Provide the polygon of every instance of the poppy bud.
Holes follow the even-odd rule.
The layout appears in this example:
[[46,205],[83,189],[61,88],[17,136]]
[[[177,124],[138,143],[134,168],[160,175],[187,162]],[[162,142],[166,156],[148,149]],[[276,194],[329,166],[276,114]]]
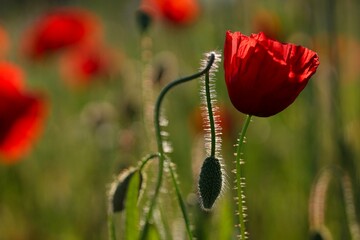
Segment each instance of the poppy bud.
[[331,240],[332,238],[330,233],[328,229],[324,227],[320,230],[316,230],[312,232],[310,236],[310,240]]
[[320,234],[322,233],[316,232],[312,234],[310,238],[312,240],[325,240],[323,236]]
[[137,24],[139,28],[141,33],[146,33],[148,29],[152,22],[152,16],[148,13],[146,11],[139,9],[136,13],[136,18]]
[[109,197],[110,211],[115,213],[124,210],[127,192],[130,182],[132,178],[136,174],[134,173],[139,172],[139,191],[140,193],[143,178],[141,173],[138,169],[132,168],[128,169],[127,169],[120,173],[118,177],[111,185],[109,193]]
[[207,157],[204,162],[201,169],[198,187],[200,196],[201,207],[205,210],[210,210],[213,206],[216,200],[220,194],[222,189],[223,177],[221,164],[218,158],[212,157]]

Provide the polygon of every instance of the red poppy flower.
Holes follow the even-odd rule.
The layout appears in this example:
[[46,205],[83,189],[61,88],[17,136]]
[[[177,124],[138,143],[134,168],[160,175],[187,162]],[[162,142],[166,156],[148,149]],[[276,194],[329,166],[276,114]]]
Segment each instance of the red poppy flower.
[[5,163],[14,163],[28,151],[33,142],[39,134],[42,127],[46,110],[44,98],[38,94],[30,93],[24,90],[23,82],[23,74],[20,68],[8,62],[0,62],[0,160]]
[[89,12],[85,10],[74,8],[59,8],[46,13],[41,17],[25,31],[22,44],[22,48],[25,55],[31,58],[40,58],[47,54],[55,52],[64,48],[76,45],[99,38],[101,30],[100,24],[97,18]]
[[1,57],[5,56],[9,48],[9,40],[8,35],[5,29],[0,25],[0,57]]
[[80,86],[85,85],[95,80],[102,78],[109,78],[115,70],[115,58],[112,53],[111,50],[101,46],[93,45],[86,45],[67,52],[61,57],[60,62],[60,70],[63,77],[70,85],[76,86]]
[[190,23],[194,21],[199,14],[199,3],[195,0],[143,0],[140,8],[149,14],[154,17],[160,16],[171,23],[178,25],[185,25]]
[[284,44],[268,38],[262,33],[257,34],[253,34],[249,37],[244,35],[239,32],[233,32],[227,31],[226,36],[224,50],[224,61],[225,77],[228,93],[231,101],[237,110],[243,113],[263,117],[267,117],[276,114],[289,106],[297,97],[307,84],[308,80],[315,73],[319,63],[318,55],[314,52],[306,48],[292,44]]

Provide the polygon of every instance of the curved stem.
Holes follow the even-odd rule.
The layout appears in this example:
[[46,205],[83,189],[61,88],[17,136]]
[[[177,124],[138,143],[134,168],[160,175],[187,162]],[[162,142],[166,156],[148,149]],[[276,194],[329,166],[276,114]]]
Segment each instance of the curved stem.
[[208,114],[210,127],[211,135],[211,154],[210,152],[211,157],[215,157],[216,147],[215,123],[214,120],[212,104],[211,100],[210,85],[210,78],[209,73],[208,71],[205,75],[205,84],[206,98]]
[[240,239],[244,240],[245,238],[246,240],[246,232],[244,215],[245,203],[245,197],[243,191],[243,186],[245,177],[242,169],[241,166],[244,162],[243,161],[245,160],[241,159],[241,155],[243,150],[245,135],[248,127],[251,120],[252,115],[248,115],[246,118],[239,136],[236,155],[236,183],[238,207],[237,212],[238,210],[238,218],[240,230]]
[[160,153],[152,153],[154,154],[150,154],[143,158],[140,163],[139,166],[139,171],[143,171],[142,170],[149,160],[153,159],[153,158],[161,156],[158,154]]
[[[158,150],[159,154],[159,166],[157,180],[154,195],[151,200],[148,213],[147,213],[144,226],[141,235],[141,239],[145,239],[148,231],[149,223],[151,217],[159,194],[162,183],[164,168],[165,155],[164,152],[160,126],[160,110],[161,104],[167,92],[174,87],[180,84],[197,78],[201,76],[209,71],[215,59],[215,55],[213,53],[209,58],[207,66],[201,71],[197,73],[187,77],[181,78],[170,83],[163,88],[158,97],[155,105],[154,114],[154,124],[157,143]],[[185,208],[181,207],[184,217],[186,226],[189,224],[186,222],[187,216]],[[182,199],[178,196],[182,196],[177,194],[181,206]],[[189,238],[192,239],[191,232],[188,231]],[[176,180],[172,182],[175,184],[175,188],[177,188]],[[189,229],[191,227],[185,226]]]

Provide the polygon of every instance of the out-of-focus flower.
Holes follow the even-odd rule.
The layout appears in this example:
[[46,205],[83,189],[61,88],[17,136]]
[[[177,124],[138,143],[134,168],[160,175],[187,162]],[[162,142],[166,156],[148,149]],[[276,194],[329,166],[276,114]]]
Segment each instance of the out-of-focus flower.
[[2,61],[0,64],[0,160],[5,163],[13,163],[18,161],[27,152],[42,130],[44,120],[46,113],[46,105],[44,97],[39,94],[28,92],[25,88],[23,82],[23,73],[21,69],[14,64]]
[[58,8],[50,11],[41,16],[32,24],[28,28],[23,35],[22,44],[22,50],[25,55],[26,56],[33,59],[39,59],[47,55],[68,47],[80,45],[86,42],[96,41],[101,38],[102,28],[99,20],[90,12],[86,10],[77,8]]
[[[340,79],[349,82],[356,81],[359,79],[360,71],[360,41],[357,39],[349,36],[339,35],[337,39],[338,58],[338,62],[340,71]],[[330,48],[326,49],[329,50]],[[320,44],[322,43],[317,43]],[[321,46],[324,47],[326,46]]]
[[60,59],[60,70],[63,77],[66,82],[73,86],[83,86],[88,84],[95,80],[102,79],[108,79],[116,70],[116,60],[112,50],[98,45],[92,44],[90,45],[85,45],[81,47],[73,49],[63,54]]
[[8,51],[9,50],[9,46],[10,44],[8,35],[4,27],[0,25],[0,57],[4,57]]
[[[357,82],[360,76],[360,40],[352,36],[340,34],[335,37],[332,36],[327,33],[320,33],[311,37],[312,43],[317,50],[318,54],[328,62],[325,62],[326,66],[332,68],[333,66],[331,65],[335,64],[338,71],[338,79],[345,83],[352,83]],[[322,69],[325,75],[326,71],[333,71],[333,69],[324,68]]]
[[186,24],[190,23],[195,20],[199,13],[199,6],[196,0],[184,0],[180,1],[176,0],[158,0],[158,3],[160,7],[163,16],[169,21],[175,24]]
[[[236,131],[234,121],[234,117],[229,109],[224,105],[220,105],[216,108],[215,109],[214,116],[219,118],[219,121],[220,125],[222,134],[226,137],[231,137],[235,133],[236,135]],[[205,132],[204,129],[204,122],[201,109],[200,108],[196,108],[192,113],[190,119],[190,124],[196,134],[202,134]]]
[[252,27],[253,25],[253,31],[256,32],[263,32],[265,35],[274,39],[278,39],[281,38],[281,28],[279,16],[274,13],[267,10],[258,10],[253,18]]
[[199,3],[195,0],[180,0],[182,1],[176,0],[143,0],[140,9],[145,12],[156,18],[156,17],[160,16],[162,18],[166,21],[176,25],[186,25],[191,23],[198,17],[199,13]]
[[284,44],[268,38],[263,33],[253,34],[249,37],[244,35],[239,32],[233,32],[227,31],[226,36],[224,50],[224,61],[225,77],[228,93],[231,101],[235,108],[242,113],[263,117],[271,116],[278,113],[288,107],[297,97],[307,84],[308,81],[315,72],[320,62],[316,53],[304,47],[291,44]]

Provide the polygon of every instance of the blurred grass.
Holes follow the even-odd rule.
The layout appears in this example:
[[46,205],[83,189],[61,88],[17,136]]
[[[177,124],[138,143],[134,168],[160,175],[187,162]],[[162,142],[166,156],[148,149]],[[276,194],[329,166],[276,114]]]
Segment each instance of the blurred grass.
[[[17,46],[23,30],[39,12],[56,4],[44,1],[25,9],[20,2],[2,6],[0,21],[8,30],[13,41],[10,59],[25,68],[30,88],[45,90],[50,100],[50,110],[44,133],[31,152],[22,162],[13,166],[0,165],[0,240],[54,239],[107,239],[106,212],[106,186],[122,168],[133,164],[147,153],[141,130],[141,101],[136,87],[140,80],[140,37],[134,21],[134,13],[138,5],[137,1],[81,1],[68,1],[68,4],[85,7],[97,13],[104,22],[107,41],[124,55],[122,75],[105,84],[97,84],[79,92],[68,89],[58,76],[56,56],[41,64],[28,63],[19,57]],[[277,13],[281,24],[281,40],[293,39],[319,52],[321,64],[316,75],[311,79],[309,85],[290,108],[275,116],[267,119],[255,118],[250,126],[245,151],[246,160],[248,223],[251,239],[307,239],[309,234],[308,201],[311,187],[317,173],[324,167],[330,165],[341,165],[342,160],[338,153],[338,140],[332,129],[333,119],[341,116],[342,134],[348,147],[353,151],[354,159],[359,159],[360,144],[359,137],[360,128],[359,73],[357,65],[350,66],[345,63],[360,62],[357,55],[353,60],[341,47],[338,53],[344,55],[335,66],[331,53],[337,37],[344,37],[346,47],[350,38],[359,46],[359,30],[357,26],[359,4],[355,1],[334,1],[335,12],[330,21],[326,6],[327,1],[252,1],[203,1],[204,9],[199,21],[189,28],[176,29],[155,22],[149,34],[153,41],[153,54],[168,51],[178,58],[177,76],[185,76],[198,70],[204,52],[222,48],[226,29],[252,33],[252,20],[259,8]],[[172,159],[176,164],[183,194],[191,199],[191,193],[196,193],[196,177],[191,172],[193,147],[197,146],[189,123],[192,110],[199,106],[198,85],[195,81],[179,87],[169,94],[164,107],[170,123],[168,129],[174,149]],[[223,198],[218,203],[213,213],[201,213],[197,204],[189,206],[198,239],[234,239],[233,226],[232,174],[229,170],[228,186]],[[334,239],[350,239],[339,183],[331,181],[326,221]],[[108,102],[115,108],[115,119],[107,119],[111,130],[105,132],[93,130],[83,119],[85,107],[94,102]],[[230,171],[233,166],[232,147],[242,122],[243,115],[234,111],[235,116],[234,137],[224,140],[224,162]],[[233,109],[228,99],[223,78],[223,71],[221,67],[217,76],[218,100]],[[128,129],[135,137],[134,143],[125,148],[119,144],[119,138],[124,129]],[[165,214],[180,217],[172,196],[164,200],[172,202],[173,208],[163,206]],[[124,109],[129,101],[135,108],[135,117],[129,117]],[[182,229],[177,220],[167,217],[170,228]],[[336,81],[338,99],[333,99],[330,81]],[[360,170],[359,162],[354,161],[355,170]],[[333,30],[329,24],[333,24],[337,31],[328,33]],[[351,70],[351,79],[344,79],[348,74]],[[312,43],[323,36],[318,44]],[[359,196],[358,185],[355,190]]]

